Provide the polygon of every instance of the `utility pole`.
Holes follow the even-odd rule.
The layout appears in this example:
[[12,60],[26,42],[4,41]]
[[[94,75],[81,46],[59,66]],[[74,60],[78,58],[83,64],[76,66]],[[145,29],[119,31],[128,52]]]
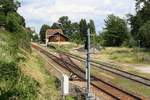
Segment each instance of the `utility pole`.
[[88,29],[88,31],[85,44],[85,48],[87,52],[86,51],[87,55],[86,53],[87,56],[86,61],[86,83],[87,81],[86,88],[86,94],[87,92],[86,96],[86,100],[90,100],[90,29]]

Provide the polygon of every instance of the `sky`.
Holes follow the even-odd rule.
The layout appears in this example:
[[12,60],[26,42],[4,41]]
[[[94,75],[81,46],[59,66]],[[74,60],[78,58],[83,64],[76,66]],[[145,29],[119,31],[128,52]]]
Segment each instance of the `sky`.
[[134,14],[135,12],[135,0],[21,0],[21,6],[18,10],[19,13],[25,18],[27,27],[35,27],[36,32],[39,32],[40,29],[43,24],[53,25],[52,24],[53,22],[57,22],[58,19],[62,16],[68,16],[71,21],[74,22],[78,22],[83,18],[87,19],[88,22],[91,18],[92,19],[94,20],[97,32],[102,31],[102,30],[104,27],[104,20],[109,14],[113,14],[121,17],[122,18],[126,18],[126,14],[130,14],[128,13]]

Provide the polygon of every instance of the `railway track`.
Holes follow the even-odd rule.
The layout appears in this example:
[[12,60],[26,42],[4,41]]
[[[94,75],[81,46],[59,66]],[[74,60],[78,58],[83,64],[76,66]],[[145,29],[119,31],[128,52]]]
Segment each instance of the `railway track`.
[[[91,86],[92,85],[96,88],[102,91],[113,98],[113,99],[120,100],[146,100],[142,97],[137,95],[138,94],[131,93],[123,89],[119,88],[116,86],[112,84],[105,81],[104,80],[92,75],[91,74],[91,78],[95,80],[91,82]],[[62,55],[59,56],[61,57],[58,57],[44,50],[37,46],[33,45],[33,47],[39,51],[44,54],[48,57],[50,58],[55,62],[61,66],[77,76],[81,79],[85,81],[85,71],[84,71],[71,60],[70,57]]]
[[[118,69],[113,67],[114,65],[102,62],[98,62],[91,60],[91,64],[92,66],[106,71],[110,72],[114,74],[122,77],[136,82],[144,85],[150,87],[150,79],[144,77],[131,73]],[[85,59],[81,57],[79,57],[75,55],[69,53],[69,54],[63,52],[63,54],[75,59],[81,61],[85,61]]]

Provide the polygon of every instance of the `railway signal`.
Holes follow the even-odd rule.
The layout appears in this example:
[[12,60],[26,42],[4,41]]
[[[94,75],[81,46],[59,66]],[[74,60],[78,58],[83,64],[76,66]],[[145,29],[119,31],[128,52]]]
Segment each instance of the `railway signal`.
[[90,79],[91,81],[90,76],[91,76],[90,73],[90,30],[89,28],[87,34],[85,38],[86,38],[85,43],[85,48],[87,57],[86,60],[86,77],[85,75],[86,79],[86,83],[87,81],[86,86],[86,100],[92,100],[89,98],[92,98],[90,94],[91,94],[90,91]]

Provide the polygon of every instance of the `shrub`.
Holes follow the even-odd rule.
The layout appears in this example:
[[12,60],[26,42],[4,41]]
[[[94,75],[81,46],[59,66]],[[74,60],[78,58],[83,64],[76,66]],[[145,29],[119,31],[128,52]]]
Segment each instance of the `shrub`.
[[11,32],[21,32],[23,29],[21,25],[20,24],[20,20],[19,16],[15,13],[9,13],[7,16],[6,26],[7,30],[9,30]]
[[[37,97],[37,91],[38,83],[36,81],[31,78],[29,78],[29,77],[22,74],[21,73],[19,68],[16,63],[12,62],[8,62],[0,61],[0,85],[1,83],[0,88],[0,100],[2,99],[5,100],[15,99],[16,100],[16,99],[21,100],[28,100],[32,98],[33,99]],[[2,85],[3,84],[5,85]]]

